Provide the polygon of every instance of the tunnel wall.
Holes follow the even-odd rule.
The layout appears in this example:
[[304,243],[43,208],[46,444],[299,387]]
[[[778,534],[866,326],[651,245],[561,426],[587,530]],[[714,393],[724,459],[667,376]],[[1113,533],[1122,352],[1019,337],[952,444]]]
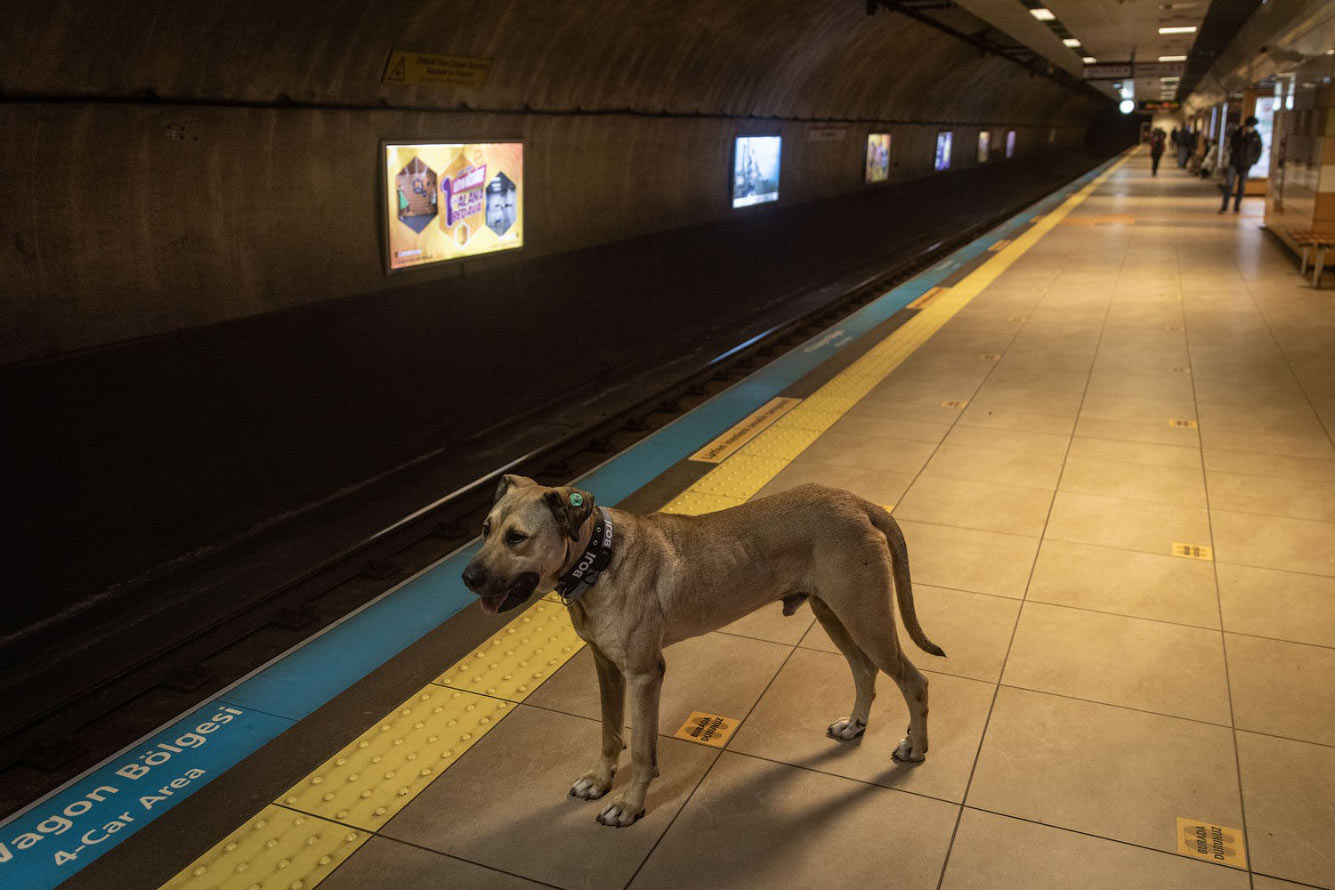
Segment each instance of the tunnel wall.
[[[0,163],[8,210],[0,221],[0,281],[4,279],[0,363],[26,360],[435,279],[447,301],[450,281],[471,271],[730,217],[726,178],[734,134],[778,131],[785,137],[780,205],[861,191],[865,132],[893,131],[892,182],[930,175],[935,131],[954,129],[956,168],[972,166],[977,129],[1017,129],[1019,157],[1077,147],[1098,103],[899,15],[867,16],[859,3],[771,2],[658,4],[497,2],[326,4],[317,15],[299,3],[118,3],[100,5],[19,3],[0,49],[3,58]],[[384,274],[377,189],[380,139],[442,141],[520,138],[526,141],[526,245],[523,252],[444,264],[391,279]],[[396,47],[492,59],[482,88],[381,84],[388,53]],[[847,122],[843,140],[808,141],[811,126]]]

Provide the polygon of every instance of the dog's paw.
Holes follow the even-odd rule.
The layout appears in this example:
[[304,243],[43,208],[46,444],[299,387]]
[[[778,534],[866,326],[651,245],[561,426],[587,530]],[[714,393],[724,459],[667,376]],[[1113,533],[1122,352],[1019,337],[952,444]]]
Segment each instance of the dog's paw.
[[585,800],[596,800],[605,795],[611,787],[612,781],[610,775],[605,781],[593,773],[588,773],[583,776],[572,785],[568,795]]
[[904,763],[917,763],[925,760],[925,751],[917,748],[914,744],[911,738],[906,737],[900,741],[900,743],[892,754],[892,758],[896,761]]
[[598,816],[596,821],[605,826],[622,828],[630,826],[645,814],[644,807],[634,808],[622,800],[617,800],[605,806]]
[[866,727],[865,722],[851,718],[845,718],[832,723],[827,729],[827,735],[835,740],[846,741],[853,740],[863,735]]

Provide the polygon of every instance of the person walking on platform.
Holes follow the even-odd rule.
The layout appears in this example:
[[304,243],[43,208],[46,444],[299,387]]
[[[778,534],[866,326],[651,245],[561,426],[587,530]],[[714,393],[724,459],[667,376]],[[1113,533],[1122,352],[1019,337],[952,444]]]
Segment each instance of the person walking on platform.
[[1256,130],[1257,119],[1253,116],[1247,116],[1242,127],[1233,131],[1229,138],[1228,147],[1229,156],[1223,193],[1223,200],[1219,212],[1226,212],[1230,193],[1234,191],[1234,183],[1236,180],[1236,193],[1234,201],[1234,212],[1240,212],[1240,206],[1250,169],[1259,159],[1263,150],[1262,138]]
[[1163,154],[1165,149],[1165,132],[1160,128],[1155,128],[1151,135],[1151,146],[1150,153],[1152,165],[1152,176],[1157,176],[1157,171]]

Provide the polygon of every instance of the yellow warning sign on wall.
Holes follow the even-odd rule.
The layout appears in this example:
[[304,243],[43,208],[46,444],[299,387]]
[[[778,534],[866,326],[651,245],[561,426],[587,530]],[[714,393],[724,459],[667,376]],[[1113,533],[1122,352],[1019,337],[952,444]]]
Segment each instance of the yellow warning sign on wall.
[[734,719],[702,712],[692,712],[690,716],[680,728],[674,733],[674,737],[714,747],[722,748],[737,727],[738,721]]
[[479,88],[485,84],[493,59],[485,58],[433,54],[399,50],[393,50],[385,67],[382,83],[446,85]]
[[1247,864],[1242,830],[1199,821],[1177,817],[1177,852],[1193,857],[1245,869]]
[[775,397],[724,433],[690,456],[690,460],[708,463],[720,463],[762,432],[799,403],[800,399],[788,397]]

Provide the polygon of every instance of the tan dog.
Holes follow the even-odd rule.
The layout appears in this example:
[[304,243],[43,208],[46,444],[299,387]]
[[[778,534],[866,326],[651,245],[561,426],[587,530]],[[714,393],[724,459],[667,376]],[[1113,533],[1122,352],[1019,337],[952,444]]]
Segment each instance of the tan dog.
[[841,741],[859,737],[867,724],[878,669],[895,679],[911,713],[908,732],[894,753],[896,761],[922,761],[928,749],[928,683],[900,649],[890,596],[893,586],[908,634],[918,646],[935,655],[945,654],[924,635],[915,615],[905,542],[896,521],[882,508],[844,491],[810,484],[719,512],[697,516],[659,513],[643,516],[596,507],[592,494],[572,488],[546,488],[526,477],[504,476],[483,529],[484,545],[462,575],[487,612],[504,612],[528,600],[536,591],[556,588],[566,596],[574,628],[593,652],[601,694],[603,727],[601,759],[575,782],[569,794],[592,801],[610,790],[623,744],[625,688],[629,683],[633,721],[632,779],[620,798],[604,807],[597,818],[604,825],[625,827],[643,815],[647,789],[657,770],[659,698],[665,670],[664,646],[723,626],[779,599],[790,615],[808,598],[819,621],[851,665],[857,695],[850,715],[828,726],[828,734]]

